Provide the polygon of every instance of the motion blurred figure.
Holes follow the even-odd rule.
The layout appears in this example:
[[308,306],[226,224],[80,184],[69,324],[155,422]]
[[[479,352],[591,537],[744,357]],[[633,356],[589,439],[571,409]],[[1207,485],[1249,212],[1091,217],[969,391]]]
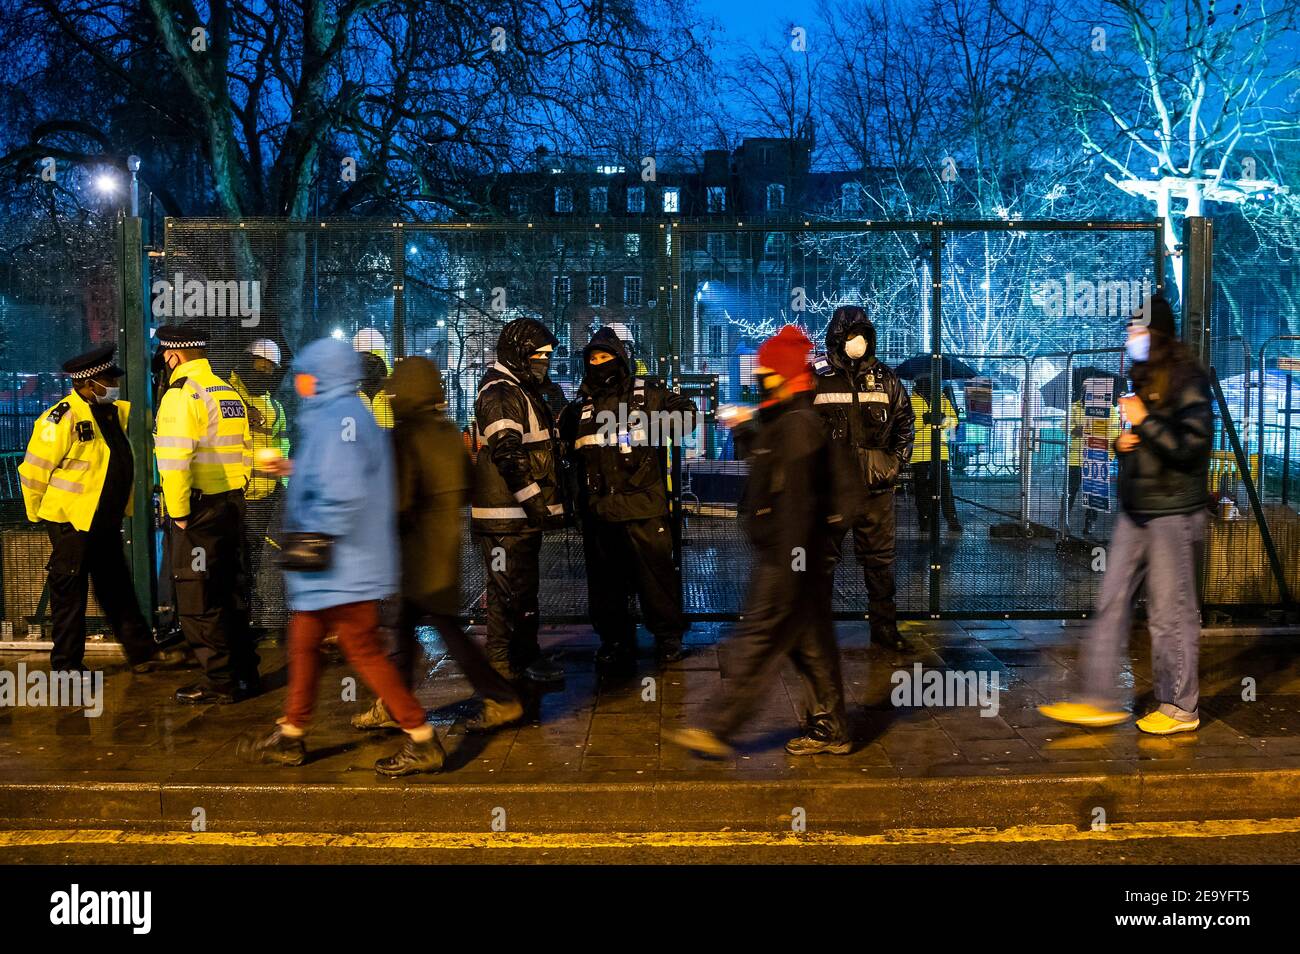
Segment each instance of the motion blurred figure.
[[[436,364],[422,356],[400,358],[384,389],[394,413],[393,444],[396,462],[398,531],[401,554],[401,603],[393,659],[408,689],[414,691],[416,665],[421,653],[416,627],[427,619],[438,632],[444,644],[483,701],[482,713],[467,723],[469,731],[487,731],[519,720],[524,710],[515,688],[490,665],[482,649],[463,630],[457,616],[460,611],[461,511],[467,502],[474,475],[459,430],[446,417],[443,378]],[[362,729],[399,728],[382,699],[377,699],[369,711],[353,718],[352,726]]]
[[755,421],[742,425],[750,432],[736,442],[751,461],[742,507],[754,553],[745,612],[731,640],[727,684],[720,696],[710,701],[708,724],[672,733],[669,740],[702,756],[725,757],[732,753],[730,741],[755,710],[787,657],[795,667],[804,686],[803,734],[786,743],[790,754],[847,753],[853,749],[845,711],[839,653],[832,624],[829,526],[839,519],[832,497],[831,463],[826,426],[814,406],[814,376],[807,362],[812,344],[797,326],[788,325],[759,347],[756,371],[762,397]]
[[1115,725],[1128,719],[1119,696],[1120,659],[1129,638],[1133,599],[1145,580],[1156,708],[1136,722],[1140,731],[1163,736],[1199,728],[1198,660],[1200,624],[1196,587],[1196,561],[1205,527],[1209,460],[1215,428],[1207,373],[1179,339],[1172,307],[1161,295],[1148,298],[1129,324],[1127,345],[1134,393],[1120,398],[1121,411],[1130,427],[1114,443],[1119,457],[1118,497],[1121,509],[1115,524],[1097,611],[1082,648],[1082,686],[1077,700],[1040,707],[1043,714],[1058,721],[1087,726]]
[[[922,534],[929,534],[932,501],[937,491],[940,497],[942,512],[950,532],[959,533],[963,530],[957,514],[951,483],[950,466],[949,432],[958,426],[958,415],[947,393],[942,395],[941,414],[934,413],[929,404],[932,393],[931,377],[917,378],[914,383],[910,399],[914,419],[915,439],[911,460],[911,464],[919,528]],[[937,488],[932,456],[933,433],[937,426],[940,431],[940,457]]]
[[288,628],[289,687],[283,716],[267,735],[242,741],[239,752],[248,761],[299,765],[307,758],[304,738],[314,710],[322,662],[321,645],[327,631],[335,632],[344,656],[407,735],[397,753],[375,763],[375,771],[391,777],[440,770],[446,757],[422,708],[385,652],[379,633],[379,601],[397,592],[398,579],[393,457],[390,442],[356,393],[361,374],[360,359],[345,343],[328,337],[306,347],[295,361],[295,388],[302,400],[298,431],[299,445],[287,491],[285,521],[286,546],[296,534],[313,537],[327,554],[313,569],[286,567],[286,584],[291,615]]

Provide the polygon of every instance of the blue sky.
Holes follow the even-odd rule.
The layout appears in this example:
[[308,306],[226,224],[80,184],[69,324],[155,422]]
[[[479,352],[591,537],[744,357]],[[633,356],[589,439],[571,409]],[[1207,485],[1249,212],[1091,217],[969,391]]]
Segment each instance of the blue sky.
[[738,43],[756,44],[766,34],[783,34],[785,22],[798,22],[802,16],[811,20],[813,13],[812,2],[791,2],[787,0],[696,0],[698,10],[704,16],[717,20],[724,32],[718,37],[719,45]]

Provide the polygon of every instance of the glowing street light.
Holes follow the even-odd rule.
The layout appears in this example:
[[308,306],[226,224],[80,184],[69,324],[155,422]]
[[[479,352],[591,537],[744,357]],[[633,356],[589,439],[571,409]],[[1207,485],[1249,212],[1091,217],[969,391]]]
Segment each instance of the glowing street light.
[[110,173],[105,172],[97,175],[93,181],[94,189],[103,195],[112,195],[116,193],[118,188],[117,178]]

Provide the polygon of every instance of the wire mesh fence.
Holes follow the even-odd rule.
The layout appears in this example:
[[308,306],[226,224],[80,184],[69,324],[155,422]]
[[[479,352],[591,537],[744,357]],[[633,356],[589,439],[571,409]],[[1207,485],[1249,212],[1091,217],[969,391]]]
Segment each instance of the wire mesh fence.
[[[283,419],[282,448],[292,455],[297,402],[283,372],[306,342],[329,335],[351,341],[368,363],[362,389],[385,424],[378,384],[400,356],[423,353],[444,368],[450,415],[471,435],[473,397],[503,325],[520,316],[540,319],[558,335],[551,377],[571,399],[581,381],[581,350],[596,327],[611,325],[627,343],[638,373],[660,377],[697,401],[704,423],[674,454],[673,478],[686,609],[697,617],[731,618],[742,610],[749,549],[737,513],[746,470],[716,412],[727,404],[754,402],[755,348],[786,321],[801,324],[820,349],[831,313],[841,304],[862,304],[876,322],[880,360],[904,371],[918,426],[932,396],[929,372],[938,360],[953,424],[943,429],[939,455],[917,454],[896,495],[898,603],[903,616],[1083,615],[1095,602],[1114,514],[1114,454],[1094,446],[1117,426],[1113,400],[1128,386],[1120,343],[1128,316],[1152,290],[1177,291],[1163,280],[1158,223],[804,223],[664,222],[637,219],[625,222],[437,223],[171,220],[147,263],[153,322],[196,318],[209,326],[211,363]],[[57,243],[33,246],[27,270],[8,266],[3,326],[25,345],[6,350],[0,377],[0,487],[6,491],[5,532],[28,532],[12,469],[35,414],[59,398],[58,362],[117,328],[110,240],[80,242],[86,262],[55,258]],[[1239,336],[1214,343],[1230,417],[1258,464],[1265,502],[1289,521],[1299,492],[1300,394],[1287,398],[1296,341],[1278,340],[1262,355]],[[1237,503],[1237,516],[1207,542],[1206,598],[1221,603],[1270,602],[1269,574],[1221,426],[1211,489]],[[274,628],[285,619],[282,579],[271,562],[283,484],[264,480],[248,500],[256,624]],[[542,615],[552,621],[586,617],[586,566],[579,532],[548,534],[542,557]],[[851,551],[836,573],[835,610],[842,618],[866,615],[866,590]],[[232,308],[161,314],[190,285],[231,289]],[[474,619],[483,606],[483,570],[467,529],[464,544],[464,613]],[[254,361],[257,342],[272,341],[282,357],[280,374],[259,373]],[[1083,408],[1089,381],[1109,381],[1109,407]],[[39,314],[66,316],[39,327],[59,333],[28,334]]]

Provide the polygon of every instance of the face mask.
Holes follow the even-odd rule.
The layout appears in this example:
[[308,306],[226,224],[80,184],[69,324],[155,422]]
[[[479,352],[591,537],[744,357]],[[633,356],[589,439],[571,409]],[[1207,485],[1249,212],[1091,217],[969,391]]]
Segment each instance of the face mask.
[[104,386],[104,393],[102,394],[95,390],[92,384],[92,393],[97,404],[106,405],[115,403],[120,398],[120,386]]
[[616,361],[608,361],[598,365],[588,365],[586,377],[593,387],[601,388],[610,384],[619,376],[620,368]]
[[529,360],[530,368],[535,381],[541,383],[546,379],[549,368],[550,361],[549,357],[539,358],[534,357]]
[[1149,333],[1129,337],[1126,342],[1126,351],[1131,360],[1135,362],[1145,362],[1149,359],[1151,338]]
[[857,360],[861,358],[866,354],[867,348],[867,344],[865,338],[859,334],[845,341],[844,348],[844,352],[846,356],[852,360]]

